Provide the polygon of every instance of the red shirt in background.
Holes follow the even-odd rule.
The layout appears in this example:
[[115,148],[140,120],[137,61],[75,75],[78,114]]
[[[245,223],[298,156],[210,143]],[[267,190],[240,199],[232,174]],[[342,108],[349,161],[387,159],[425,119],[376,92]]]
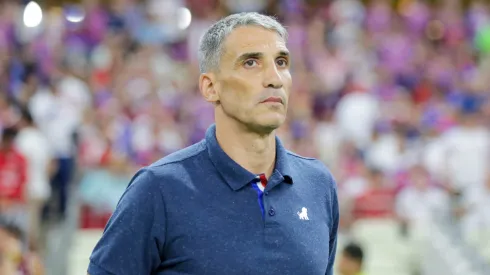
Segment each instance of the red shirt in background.
[[19,152],[14,149],[8,150],[0,150],[0,201],[5,199],[12,202],[24,202],[24,190],[27,178],[27,164],[25,158]]
[[387,188],[383,188],[379,189],[372,189],[368,190],[361,195],[355,199],[354,205],[353,214],[354,219],[367,219],[390,218],[394,218],[395,196],[395,190]]

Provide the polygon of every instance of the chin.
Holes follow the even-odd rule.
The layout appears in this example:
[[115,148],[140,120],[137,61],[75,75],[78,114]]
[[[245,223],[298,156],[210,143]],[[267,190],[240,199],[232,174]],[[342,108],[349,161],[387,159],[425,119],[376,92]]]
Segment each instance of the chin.
[[258,118],[256,123],[257,127],[263,129],[264,132],[271,132],[275,130],[281,126],[285,121],[285,116],[279,115],[273,115],[275,116],[270,116]]

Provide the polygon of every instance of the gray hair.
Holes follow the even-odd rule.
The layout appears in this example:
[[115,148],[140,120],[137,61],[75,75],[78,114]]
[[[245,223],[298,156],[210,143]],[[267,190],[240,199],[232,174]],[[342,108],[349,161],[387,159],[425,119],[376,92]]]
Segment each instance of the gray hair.
[[243,26],[258,26],[276,32],[287,42],[288,33],[284,26],[278,22],[276,18],[254,12],[244,12],[242,13],[232,14],[220,20],[211,26],[205,33],[200,42],[198,55],[200,71],[202,73],[218,70],[224,42],[228,35],[236,28]]

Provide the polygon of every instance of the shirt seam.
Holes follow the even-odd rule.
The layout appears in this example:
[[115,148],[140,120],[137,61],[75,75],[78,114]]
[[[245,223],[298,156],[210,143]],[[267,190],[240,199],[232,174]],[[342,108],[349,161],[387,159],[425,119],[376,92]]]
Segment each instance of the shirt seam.
[[192,154],[181,158],[176,160],[172,160],[166,161],[162,163],[157,165],[155,164],[149,166],[149,168],[154,167],[159,167],[171,164],[182,162],[189,159],[197,156],[202,153],[206,151],[207,146],[205,141],[203,141],[201,145],[200,143],[200,147],[198,151],[193,153]]
[[310,160],[314,161],[318,159],[314,158],[308,157],[298,155],[289,151],[286,152],[288,156],[289,155],[300,159],[308,160]]
[[[164,225],[164,243],[160,245],[162,245],[162,249],[166,248],[168,238],[167,237],[168,228],[167,215],[167,208],[163,194],[164,194],[164,190],[162,190],[163,186],[162,184],[158,184],[158,189],[162,205],[163,205],[164,215],[164,220],[165,218]],[[157,235],[154,233],[156,232],[155,223],[155,215],[159,214],[158,213],[154,213],[152,227],[151,231],[153,235],[152,237]],[[150,177],[153,179],[157,179],[157,177],[155,174],[151,169],[146,170],[150,173]]]

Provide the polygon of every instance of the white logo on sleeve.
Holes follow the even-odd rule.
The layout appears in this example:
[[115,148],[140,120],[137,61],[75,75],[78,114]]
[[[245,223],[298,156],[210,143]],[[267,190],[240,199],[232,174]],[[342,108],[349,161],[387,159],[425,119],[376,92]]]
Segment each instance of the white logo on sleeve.
[[301,210],[301,212],[297,212],[297,213],[299,217],[299,219],[304,220],[309,220],[307,210],[308,212],[307,208],[303,207]]

